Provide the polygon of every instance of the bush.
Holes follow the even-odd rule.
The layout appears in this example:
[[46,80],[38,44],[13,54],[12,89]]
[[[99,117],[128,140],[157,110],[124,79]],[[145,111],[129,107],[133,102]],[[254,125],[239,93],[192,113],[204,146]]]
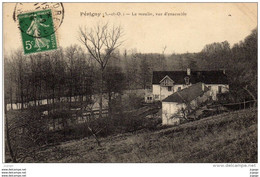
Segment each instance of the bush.
[[[5,130],[9,132],[6,135],[6,141],[11,149],[13,153],[9,153],[9,156],[12,162],[21,162],[27,158],[36,158],[37,152],[38,149],[47,143],[48,125],[42,114],[39,110],[35,108],[36,109],[29,109],[22,111],[13,112],[9,112],[5,115],[6,117],[6,121]],[[6,160],[8,161],[8,155]]]

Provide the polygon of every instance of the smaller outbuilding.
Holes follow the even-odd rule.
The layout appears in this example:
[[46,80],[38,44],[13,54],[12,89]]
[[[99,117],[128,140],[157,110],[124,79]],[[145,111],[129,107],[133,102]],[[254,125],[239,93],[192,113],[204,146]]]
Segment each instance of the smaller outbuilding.
[[154,102],[153,95],[152,91],[148,89],[146,89],[145,92],[145,102],[148,103],[153,103]]
[[199,83],[193,85],[182,90],[176,92],[172,94],[166,98],[162,100],[162,124],[165,125],[176,125],[180,124],[180,119],[185,116],[187,115],[188,107],[190,110],[194,110],[197,108],[203,103],[207,101],[210,97],[210,88],[206,87],[204,83],[199,82]]

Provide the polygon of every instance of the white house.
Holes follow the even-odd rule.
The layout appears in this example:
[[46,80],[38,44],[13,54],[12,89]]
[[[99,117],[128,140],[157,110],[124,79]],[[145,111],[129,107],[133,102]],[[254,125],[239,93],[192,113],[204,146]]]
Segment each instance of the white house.
[[184,112],[186,107],[189,106],[193,109],[197,107],[202,103],[209,99],[210,95],[210,90],[209,88],[204,85],[206,84],[199,82],[201,83],[194,84],[191,86],[176,92],[172,94],[166,98],[162,100],[162,124],[165,125],[176,125],[180,123],[180,118],[184,116]]
[[192,85],[200,82],[205,83],[205,87],[206,85],[210,90],[210,95],[213,100],[217,100],[217,94],[220,93],[224,93],[228,91],[229,89],[228,80],[225,71],[192,71],[188,68],[187,67],[187,71],[154,71],[153,73],[152,86],[152,96],[153,101],[161,101],[165,98],[174,93],[188,87],[192,86]]
[[153,94],[151,90],[150,89],[146,89],[145,92],[145,102],[148,103],[153,103]]

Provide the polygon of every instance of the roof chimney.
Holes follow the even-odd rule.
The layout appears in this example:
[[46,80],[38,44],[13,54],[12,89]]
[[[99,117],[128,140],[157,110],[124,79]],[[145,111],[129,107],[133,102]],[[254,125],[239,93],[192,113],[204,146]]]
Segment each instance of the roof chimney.
[[206,84],[202,83],[202,90],[204,93],[205,89],[205,85]]
[[226,72],[224,68],[223,70],[223,74],[226,74]]
[[191,69],[189,68],[187,68],[187,74],[189,77],[191,73]]

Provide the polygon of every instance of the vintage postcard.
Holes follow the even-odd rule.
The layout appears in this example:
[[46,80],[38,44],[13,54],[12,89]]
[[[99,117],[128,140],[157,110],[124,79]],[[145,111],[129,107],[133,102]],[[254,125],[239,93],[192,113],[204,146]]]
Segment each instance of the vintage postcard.
[[169,163],[174,164],[200,163],[211,164],[211,168],[238,167],[247,171],[248,175],[256,175],[258,171],[258,119],[257,59],[258,44],[257,3],[100,3],[79,3],[58,2],[12,3],[4,2],[3,7],[3,109],[3,147],[4,151],[3,162],[7,164],[12,163]]

